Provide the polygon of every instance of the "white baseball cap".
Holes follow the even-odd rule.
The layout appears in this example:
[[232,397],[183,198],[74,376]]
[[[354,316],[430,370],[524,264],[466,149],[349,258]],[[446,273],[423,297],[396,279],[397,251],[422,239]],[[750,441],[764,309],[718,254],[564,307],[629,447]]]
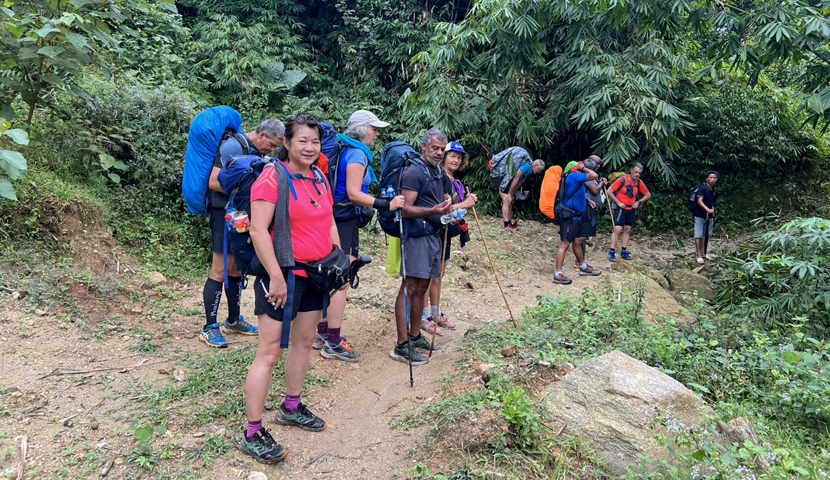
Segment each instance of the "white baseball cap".
[[367,124],[377,128],[387,128],[390,124],[382,121],[374,114],[367,110],[356,110],[350,117],[348,123],[348,127],[355,125],[360,125]]

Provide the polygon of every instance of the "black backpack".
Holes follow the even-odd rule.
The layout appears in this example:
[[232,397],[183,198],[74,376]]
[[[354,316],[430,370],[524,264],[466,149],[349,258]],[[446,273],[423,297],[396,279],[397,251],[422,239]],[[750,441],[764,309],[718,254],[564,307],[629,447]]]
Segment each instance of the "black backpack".
[[[444,176],[443,168],[439,167],[439,175],[431,175],[426,165],[419,154],[408,143],[398,141],[387,144],[382,151],[381,164],[380,189],[384,192],[390,185],[399,195],[401,191],[401,175],[406,167],[420,168],[423,172],[427,179],[418,191],[418,196],[422,195],[433,181],[441,181]],[[400,237],[400,211],[387,211],[378,213],[378,222],[386,234],[395,237]],[[417,237],[433,234],[438,230],[423,219],[417,218],[404,223],[407,229],[406,236]]]
[[698,185],[689,190],[687,198],[686,206],[689,211],[694,214],[695,213],[695,209],[697,205],[697,199],[698,193],[700,189],[703,185]]
[[574,193],[567,198],[564,198],[567,177],[573,172],[569,171],[561,176],[559,188],[555,199],[554,208],[554,215],[557,222],[561,223],[561,220],[570,219],[579,215],[580,213],[564,205],[571,200],[581,190],[577,188]]

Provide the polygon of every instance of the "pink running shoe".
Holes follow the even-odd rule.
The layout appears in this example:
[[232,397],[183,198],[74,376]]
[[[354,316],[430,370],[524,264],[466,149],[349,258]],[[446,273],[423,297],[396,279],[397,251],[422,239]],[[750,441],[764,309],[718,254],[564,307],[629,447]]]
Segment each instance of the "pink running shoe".
[[434,333],[439,336],[443,336],[443,330],[436,326],[434,322],[432,317],[427,318],[429,319],[422,320],[421,329],[425,331],[430,334]]
[[455,330],[457,326],[455,324],[448,320],[448,319],[443,312],[440,312],[439,316],[438,325],[445,328],[452,330]]

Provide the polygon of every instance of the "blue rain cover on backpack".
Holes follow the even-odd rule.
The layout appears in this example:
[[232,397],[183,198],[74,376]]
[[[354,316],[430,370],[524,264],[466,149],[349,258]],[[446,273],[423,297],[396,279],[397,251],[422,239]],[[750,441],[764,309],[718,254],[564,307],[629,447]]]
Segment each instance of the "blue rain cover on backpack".
[[198,115],[191,123],[185,160],[185,166],[182,184],[183,196],[190,212],[199,215],[208,215],[205,201],[210,174],[221,139],[228,128],[241,133],[242,116],[233,108],[226,106],[216,106],[208,109]]

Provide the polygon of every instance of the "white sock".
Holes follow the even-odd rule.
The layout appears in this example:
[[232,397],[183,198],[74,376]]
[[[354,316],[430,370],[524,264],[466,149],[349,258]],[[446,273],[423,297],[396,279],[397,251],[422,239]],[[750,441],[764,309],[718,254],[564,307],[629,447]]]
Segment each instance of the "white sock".
[[426,320],[429,316],[430,314],[430,307],[424,307],[423,310],[422,316],[422,320]]
[[430,309],[430,316],[437,320],[438,318],[438,306],[431,306]]

